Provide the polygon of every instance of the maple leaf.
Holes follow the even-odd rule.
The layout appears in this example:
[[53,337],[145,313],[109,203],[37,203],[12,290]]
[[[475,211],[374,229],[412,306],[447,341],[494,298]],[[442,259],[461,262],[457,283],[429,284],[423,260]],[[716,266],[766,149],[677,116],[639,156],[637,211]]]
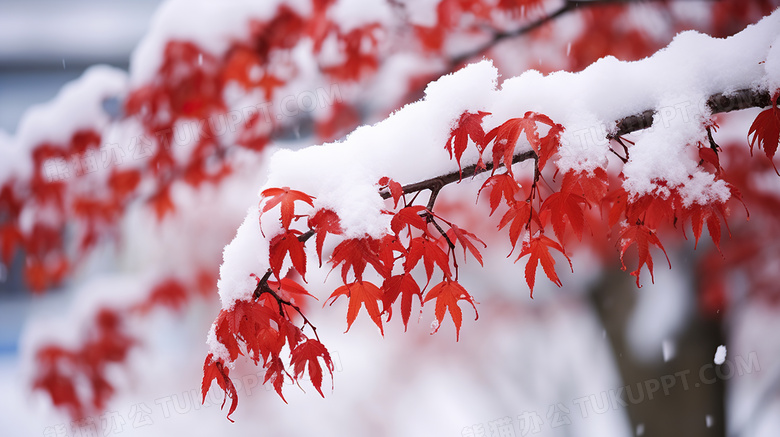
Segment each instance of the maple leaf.
[[714,169],[714,175],[719,176],[723,169],[720,165],[720,161],[719,156],[717,151],[711,147],[704,146],[700,146],[698,150],[699,156],[701,163],[709,163]]
[[627,223],[642,223],[652,228],[657,228],[662,223],[666,221],[674,225],[678,218],[678,211],[682,211],[682,199],[674,189],[669,196],[663,197],[656,195],[647,194],[627,201],[626,210]]
[[483,184],[478,193],[478,199],[483,189],[490,187],[489,203],[491,208],[490,217],[500,205],[502,197],[509,204],[516,201],[515,197],[520,191],[520,186],[510,173],[502,173],[500,174],[490,176]]
[[256,301],[248,301],[238,300],[228,314],[228,326],[236,338],[244,341],[250,357],[256,365],[262,355],[264,363],[271,356],[278,355],[284,345],[285,339],[280,334],[278,330],[272,327],[271,322],[278,326],[282,323],[279,319],[278,312]]
[[725,223],[725,205],[720,203],[706,205],[694,204],[687,208],[683,212],[683,221],[690,219],[695,239],[695,250],[703,229],[704,223],[706,222],[708,231],[712,240],[720,252],[721,226],[718,214],[724,217]]
[[608,218],[608,224],[610,228],[621,221],[623,215],[626,211],[628,200],[628,195],[622,186],[621,186],[604,197],[601,203],[609,207]]
[[501,219],[498,226],[499,230],[503,229],[507,224],[511,223],[509,230],[509,237],[514,251],[516,244],[523,229],[529,226],[532,217],[535,218],[540,227],[539,219],[532,206],[530,201],[511,202],[510,208]]
[[314,197],[300,191],[293,190],[288,187],[282,188],[271,188],[264,190],[261,194],[262,199],[261,202],[266,201],[263,207],[260,211],[260,221],[263,214],[273,208],[277,205],[281,204],[280,209],[280,218],[282,226],[288,230],[294,216],[294,202],[301,201],[313,206]]
[[422,306],[422,293],[418,285],[410,273],[399,274],[386,279],[381,288],[384,291],[382,299],[383,305],[383,312],[389,312],[388,322],[392,316],[392,310],[391,306],[401,295],[401,313],[405,331],[406,331],[411,312],[413,297],[417,296]]
[[536,124],[533,119],[528,116],[533,113],[528,112],[523,118],[513,118],[505,122],[487,133],[484,138],[484,145],[494,140],[492,152],[493,154],[493,175],[500,164],[502,158],[508,173],[514,177],[511,167],[513,160],[514,150],[521,133],[525,131],[527,141],[532,144],[538,143],[539,139],[536,129]]
[[458,227],[454,223],[446,233],[448,237],[453,244],[460,243],[463,248],[464,254],[464,260],[465,258],[467,249],[482,266],[483,264],[483,260],[481,254],[475,245],[469,240],[473,240],[482,244],[484,248],[487,248],[487,244],[476,236],[476,235]]
[[560,191],[563,192],[571,192],[580,195],[587,201],[589,206],[601,204],[608,191],[609,180],[606,171],[602,168],[598,167],[591,173],[583,171],[577,172],[568,172],[564,174],[563,180]]
[[342,295],[346,295],[349,300],[347,315],[348,328],[345,332],[349,330],[352,324],[356,318],[361,306],[365,307],[366,311],[374,322],[379,328],[383,336],[381,314],[378,305],[378,301],[382,300],[382,294],[380,289],[372,283],[367,281],[356,281],[342,286],[336,289],[329,297],[326,301],[333,299],[330,304],[331,305]]
[[566,254],[560,244],[540,233],[540,234],[525,241],[523,243],[521,252],[516,260],[517,261],[526,255],[530,255],[525,268],[525,277],[530,289],[530,297],[533,298],[533,290],[535,283],[535,275],[538,264],[541,263],[543,269],[548,278],[559,287],[563,286],[555,271],[555,260],[549,252],[551,248],[556,250],[563,254],[569,262],[571,268],[573,273],[573,267],[570,258]]
[[426,233],[427,233],[428,222],[419,213],[428,211],[425,206],[417,205],[419,206],[413,206],[405,207],[398,211],[393,217],[391,221],[391,229],[397,236],[403,228],[407,226],[413,227],[421,230]]
[[763,148],[766,155],[769,159],[776,172],[780,175],[774,163],[773,158],[780,143],[780,109],[777,105],[778,96],[774,95],[772,107],[765,110],[758,114],[756,118],[749,128],[748,137],[751,155],[752,155],[754,145],[759,148]]
[[171,199],[168,187],[162,189],[157,193],[151,197],[150,197],[148,202],[152,204],[158,221],[162,221],[167,215],[175,211],[175,205]]
[[436,264],[447,278],[452,275],[449,266],[449,258],[447,254],[436,241],[433,241],[424,236],[413,238],[410,242],[408,251],[404,265],[405,272],[409,273],[422,258],[426,273],[429,282]]
[[340,225],[340,220],[336,212],[329,209],[319,209],[313,216],[309,218],[308,224],[312,230],[314,230],[316,234],[316,249],[318,256],[320,268],[322,265],[322,249],[325,237],[329,233],[336,235],[341,234],[343,231]]
[[232,313],[222,309],[214,323],[214,327],[217,340],[228,350],[230,361],[235,361],[238,356],[242,354],[235,336],[232,326],[237,326],[236,322],[231,322],[233,315]]
[[467,111],[462,113],[456,125],[451,129],[449,138],[444,146],[449,153],[451,160],[454,155],[459,168],[459,172],[462,178],[461,158],[467,146],[469,136],[481,152],[484,147],[483,141],[485,134],[481,124],[484,117],[491,114],[488,112],[479,111],[476,113],[471,113]]
[[297,238],[302,232],[295,230],[287,230],[271,239],[269,246],[269,259],[270,267],[276,277],[280,279],[280,272],[285,257],[289,254],[293,267],[301,274],[305,282],[306,264],[306,256],[304,248],[304,243]]
[[[582,241],[582,233],[585,222],[583,207],[587,201],[581,196],[566,191],[553,193],[542,203],[541,210],[549,210],[554,231],[559,241],[563,241],[566,224],[568,222],[579,240]],[[564,220],[565,216],[569,220]]]
[[322,397],[324,397],[321,387],[323,378],[322,369],[319,360],[321,358],[330,373],[332,380],[334,367],[328,351],[319,341],[313,339],[309,339],[294,348],[291,353],[291,365],[293,367],[296,378],[300,378],[307,366],[310,379],[312,384]]
[[638,268],[629,274],[636,276],[636,280],[637,286],[641,288],[639,281],[639,276],[642,266],[646,264],[651,275],[651,279],[654,283],[652,257],[649,251],[649,244],[657,245],[664,253],[671,269],[671,264],[663,246],[653,230],[643,224],[629,225],[621,234],[619,238],[620,250],[620,259],[623,271],[627,269],[624,263],[624,255],[627,250],[632,244],[636,243],[638,254]]
[[531,142],[531,146],[537,154],[538,158],[538,166],[541,171],[544,168],[549,159],[556,153],[560,146],[560,137],[564,129],[562,125],[553,123],[552,120],[542,114],[535,114],[535,120],[548,124],[550,128],[546,136],[540,138],[538,142]]
[[436,298],[435,314],[438,324],[433,332],[437,332],[440,327],[446,313],[448,310],[456,328],[456,341],[459,341],[459,332],[462,322],[462,311],[458,305],[459,300],[464,300],[471,304],[475,311],[476,316],[474,320],[478,320],[478,314],[473,297],[456,281],[446,278],[434,287],[426,294],[424,303]]
[[331,256],[331,260],[334,270],[338,265],[342,264],[342,280],[347,283],[347,274],[351,268],[357,281],[361,281],[363,273],[367,264],[371,264],[374,268],[381,276],[385,277],[389,276],[392,270],[392,253],[387,254],[391,246],[384,244],[378,240],[370,237],[347,239],[343,241],[335,247]]
[[264,376],[263,384],[266,384],[270,380],[275,390],[285,403],[287,402],[283,395],[282,390],[284,382],[284,376],[286,373],[282,360],[277,356],[270,360],[268,365],[266,368],[266,372]]
[[206,358],[204,365],[204,374],[201,387],[202,395],[202,403],[204,403],[207,392],[213,380],[216,380],[220,388],[224,391],[225,395],[221,408],[223,408],[228,397],[231,397],[231,405],[227,415],[227,419],[234,422],[229,416],[237,409],[238,400],[236,388],[229,377],[229,369],[225,368],[220,359],[214,359],[213,355],[209,354]]
[[379,184],[381,188],[387,188],[390,194],[394,201],[394,208],[397,208],[399,200],[400,200],[404,193],[401,184],[387,177],[383,177],[379,179]]
[[287,278],[282,278],[279,282],[271,281],[267,281],[267,285],[285,300],[290,300],[295,298],[295,296],[308,296],[318,300],[315,296],[311,294],[303,287],[294,280]]

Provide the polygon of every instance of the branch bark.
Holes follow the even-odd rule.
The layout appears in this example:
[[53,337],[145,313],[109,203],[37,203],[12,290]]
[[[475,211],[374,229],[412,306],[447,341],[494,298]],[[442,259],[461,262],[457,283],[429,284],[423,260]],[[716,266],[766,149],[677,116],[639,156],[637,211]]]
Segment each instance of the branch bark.
[[[603,5],[642,3],[650,1],[658,2],[667,0],[565,0],[561,6],[541,18],[515,30],[495,33],[491,39],[485,43],[474,49],[450,59],[450,68],[455,69],[464,62],[469,59],[483,55],[494,46],[504,40],[524,35],[563,15],[581,8]],[[717,0],[697,0],[700,1],[719,1]]]
[[[725,113],[754,107],[763,108],[771,105],[771,97],[768,91],[744,89],[728,93],[718,93],[711,96],[706,100],[706,104],[712,114]],[[493,169],[494,165],[492,161],[486,163],[485,168],[479,168],[475,165],[470,165],[463,168],[461,172],[456,171],[407,185],[402,187],[405,195],[425,190],[437,191],[447,185]],[[607,138],[616,139],[624,135],[651,127],[656,111],[651,108],[640,113],[629,115],[615,122],[616,129],[614,133],[608,134]],[[512,164],[513,164],[537,157],[536,153],[532,151],[525,151],[514,154]],[[384,189],[379,192],[383,200],[392,197],[388,190]]]

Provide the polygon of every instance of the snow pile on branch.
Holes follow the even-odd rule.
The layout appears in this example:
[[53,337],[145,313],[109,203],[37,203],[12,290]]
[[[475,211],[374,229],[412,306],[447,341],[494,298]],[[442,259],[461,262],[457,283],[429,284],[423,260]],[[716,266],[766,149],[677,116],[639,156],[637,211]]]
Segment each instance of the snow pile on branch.
[[52,101],[31,107],[25,113],[14,137],[8,140],[10,147],[0,148],[0,183],[15,175],[24,178],[28,177],[32,172],[31,150],[38,145],[45,143],[55,147],[64,147],[73,134],[81,130],[92,130],[99,133],[112,123],[110,116],[104,109],[104,100],[110,98],[120,98],[127,92],[127,75],[124,71],[109,66],[99,65],[88,68],[78,79],[66,84]]
[[[624,169],[626,191],[633,195],[659,191],[662,186],[679,189],[686,204],[725,201],[730,196],[726,185],[695,169],[698,159],[687,149],[707,137],[704,124],[711,114],[705,103],[711,95],[745,89],[765,90],[779,79],[774,63],[765,66],[771,48],[780,33],[780,11],[728,39],[718,39],[694,32],[682,33],[665,49],[642,61],[622,62],[608,56],[579,73],[558,72],[545,76],[533,70],[497,85],[498,72],[489,60],[475,63],[429,84],[423,100],[407,105],[379,123],[357,129],[343,141],[294,151],[278,151],[272,158],[268,180],[260,191],[272,187],[290,187],[316,197],[314,208],[330,208],[338,214],[346,238],[368,236],[379,237],[389,232],[389,216],[381,212],[386,207],[378,192],[377,180],[387,176],[405,185],[459,170],[444,148],[451,129],[464,111],[486,111],[492,114],[484,119],[485,131],[528,111],[543,113],[566,128],[556,164],[561,172],[589,170],[605,166],[609,144],[605,135],[616,132],[616,121],[651,109],[656,112],[653,128],[640,136]],[[254,287],[249,275],[258,271],[257,261],[265,265],[264,238],[276,232],[268,227],[263,234],[257,224],[257,211],[252,210],[231,244],[225,250],[219,287],[224,306],[229,308],[236,299],[250,297]],[[462,158],[462,166],[478,162],[476,148],[468,148]],[[519,141],[516,153],[531,149],[527,142]]]

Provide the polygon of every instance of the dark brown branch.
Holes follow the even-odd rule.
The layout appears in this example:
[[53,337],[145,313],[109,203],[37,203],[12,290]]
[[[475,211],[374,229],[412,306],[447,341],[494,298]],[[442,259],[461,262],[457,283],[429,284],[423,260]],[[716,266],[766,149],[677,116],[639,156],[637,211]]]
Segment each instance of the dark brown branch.
[[[259,299],[262,294],[267,293],[271,295],[276,301],[279,307],[280,316],[289,318],[284,313],[284,305],[293,309],[303,318],[303,327],[309,324],[315,337],[319,341],[316,327],[311,323],[298,306],[289,301],[284,299],[267,284],[273,271],[269,268],[262,278],[258,279],[258,282],[253,294],[254,301],[255,300]],[[300,240],[304,242],[314,233],[308,233],[299,236],[299,240],[302,236],[309,235],[306,239]]]
[[[754,107],[765,107],[771,105],[771,98],[768,91],[758,91],[747,89],[743,89],[730,93],[718,93],[708,98],[706,104],[713,114],[729,112]],[[652,125],[655,113],[655,110],[647,110],[639,114],[631,115],[617,121],[617,129],[615,133],[609,135],[608,138],[613,139],[625,135],[629,133],[648,128]],[[698,102],[689,102],[693,104],[698,104]]]
[[[565,0],[559,8],[544,16],[515,30],[503,32],[494,33],[490,40],[476,48],[468,52],[458,55],[450,60],[450,68],[456,68],[469,59],[483,55],[493,47],[502,41],[508,39],[521,36],[527,34],[543,25],[579,8],[601,5],[620,4],[643,3],[649,1],[667,1],[665,0]],[[719,1],[717,0],[698,0],[701,1]]]
[[[424,190],[429,190],[438,192],[442,187],[454,182],[458,182],[461,178],[468,178],[486,171],[491,171],[494,166],[492,162],[487,162],[484,169],[478,168],[476,164],[464,167],[461,172],[456,171],[440,176],[415,183],[403,186],[403,192],[406,194],[417,192]],[[537,157],[534,151],[527,151],[522,153],[514,154],[512,162],[513,164]],[[391,197],[389,190],[383,190],[379,192],[383,199],[387,199]]]
[[[771,105],[771,98],[768,91],[759,91],[744,89],[729,93],[718,93],[708,98],[706,103],[712,114],[722,113],[754,107],[766,107]],[[414,193],[424,190],[431,190],[433,200],[440,189],[444,186],[486,171],[491,171],[494,166],[493,162],[487,162],[484,168],[478,168],[476,164],[464,167],[461,172],[456,171],[419,182],[402,186],[404,194]],[[616,121],[617,131],[610,135],[606,138],[615,139],[630,133],[648,128],[652,125],[655,112],[654,110],[647,110],[641,113],[628,116]],[[536,153],[532,151],[527,151],[514,154],[512,164],[531,159],[537,159]],[[379,192],[383,200],[392,197],[388,190],[384,189]],[[428,209],[432,211],[432,206],[429,201]]]

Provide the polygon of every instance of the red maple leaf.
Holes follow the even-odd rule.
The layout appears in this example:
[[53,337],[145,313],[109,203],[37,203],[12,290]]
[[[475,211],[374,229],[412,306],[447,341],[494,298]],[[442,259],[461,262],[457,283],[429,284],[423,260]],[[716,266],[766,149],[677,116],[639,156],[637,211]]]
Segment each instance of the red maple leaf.
[[404,265],[404,272],[409,273],[422,258],[426,273],[429,282],[436,264],[441,269],[445,277],[451,277],[451,272],[449,266],[449,258],[447,253],[443,250],[438,242],[431,240],[424,236],[413,238],[410,242]]
[[598,167],[591,173],[583,171],[577,172],[568,172],[564,175],[560,190],[561,192],[568,191],[580,195],[588,202],[589,206],[596,205],[600,205],[608,191],[609,181],[608,176],[605,169]]
[[531,145],[539,158],[538,166],[540,170],[544,168],[547,162],[557,151],[560,146],[560,136],[564,129],[562,125],[554,123],[550,118],[542,114],[534,114],[534,120],[548,125],[550,128],[547,134],[539,139],[536,143],[532,142]]
[[380,188],[387,188],[390,194],[394,201],[394,208],[397,208],[399,200],[400,200],[404,193],[401,184],[387,177],[382,177],[379,181]]
[[382,300],[382,292],[377,286],[370,282],[366,281],[356,281],[342,286],[336,289],[329,297],[326,301],[333,299],[330,304],[332,305],[340,295],[346,295],[349,299],[348,309],[347,313],[348,331],[356,318],[361,306],[364,306],[370,317],[379,328],[383,336],[383,330],[381,317],[381,313],[377,302]]
[[571,260],[566,254],[560,244],[540,233],[540,234],[523,242],[522,249],[516,261],[526,255],[530,255],[525,268],[525,277],[530,289],[530,295],[533,299],[533,291],[537,266],[540,262],[543,269],[548,278],[560,288],[562,284],[555,271],[555,260],[549,252],[551,248],[561,252],[569,262],[570,266],[573,272]]
[[241,340],[245,343],[248,354],[256,365],[261,356],[266,363],[269,357],[278,355],[285,343],[285,339],[274,326],[282,325],[277,308],[272,309],[258,301],[245,301],[239,300],[227,314],[228,325],[235,338]]
[[506,225],[511,223],[509,230],[509,237],[514,251],[514,249],[523,229],[529,226],[533,217],[541,227],[538,216],[535,212],[529,200],[510,203],[510,208],[501,219],[498,226],[499,230],[503,229]]
[[719,176],[722,170],[720,163],[719,156],[717,151],[711,147],[707,146],[700,146],[698,150],[701,164],[706,163],[710,164],[713,167],[715,176]]
[[[552,193],[543,203],[541,207],[541,211],[550,210],[550,219],[552,223],[555,234],[559,241],[563,241],[564,234],[566,227],[566,222],[570,225],[578,239],[582,241],[582,233],[585,222],[585,217],[583,208],[586,203],[585,197],[566,191]],[[565,221],[564,217],[568,218]]]
[[319,341],[313,339],[309,339],[294,348],[291,353],[291,365],[297,378],[301,377],[307,366],[310,379],[312,384],[322,397],[324,397],[321,387],[323,378],[322,369],[319,359],[321,358],[332,377],[334,368],[331,358],[327,350]]
[[483,245],[484,248],[487,248],[487,244],[472,233],[460,228],[453,224],[452,224],[450,228],[446,233],[448,237],[453,244],[460,243],[463,248],[464,254],[464,260],[465,258],[467,249],[482,266],[483,264],[483,260],[481,254],[477,248],[472,242],[472,240],[478,242]]
[[225,367],[220,359],[214,359],[213,355],[209,354],[206,358],[204,365],[204,373],[201,390],[203,398],[201,402],[205,402],[205,398],[212,381],[216,379],[219,386],[224,391],[225,395],[221,408],[223,408],[228,397],[231,397],[231,405],[227,417],[231,422],[235,422],[230,417],[237,407],[238,401],[237,392],[235,387],[229,377],[229,369]]
[[539,139],[536,129],[536,124],[532,118],[528,117],[530,112],[521,118],[512,118],[487,133],[484,138],[484,145],[494,140],[492,151],[493,157],[493,174],[500,164],[502,159],[507,170],[507,173],[514,176],[511,168],[515,148],[521,133],[525,132],[526,138],[530,144],[538,143]]
[[638,254],[638,267],[630,274],[636,277],[637,286],[641,288],[639,281],[639,276],[642,266],[646,264],[651,275],[651,279],[654,283],[652,257],[649,251],[649,245],[652,244],[661,248],[664,253],[671,269],[671,264],[663,246],[653,230],[643,224],[629,225],[621,234],[619,239],[620,249],[620,257],[622,269],[627,270],[624,261],[624,255],[627,250],[632,244],[636,243]]
[[294,230],[288,230],[272,238],[269,244],[269,259],[270,267],[276,277],[280,278],[280,272],[285,257],[289,254],[293,266],[305,280],[306,266],[306,256],[304,248],[304,243],[297,238],[302,232]]
[[501,203],[502,197],[508,205],[516,201],[515,197],[520,191],[520,186],[510,173],[503,173],[490,176],[483,184],[478,193],[478,198],[484,188],[491,187],[489,201],[491,210],[490,215],[492,215]]
[[282,389],[284,382],[284,377],[286,373],[282,360],[278,356],[271,359],[267,367],[263,382],[263,384],[267,383],[270,379],[275,390],[285,403],[287,402],[282,393]]
[[683,221],[690,219],[695,239],[695,245],[694,249],[696,248],[703,229],[704,223],[706,222],[708,231],[712,240],[720,252],[721,224],[718,215],[723,216],[728,230],[728,224],[725,219],[725,205],[721,203],[713,203],[705,205],[694,204],[683,210]]
[[484,147],[484,140],[485,134],[481,124],[484,117],[490,114],[489,112],[478,111],[477,113],[471,113],[466,110],[460,117],[456,125],[452,128],[445,147],[449,153],[451,160],[454,154],[459,170],[462,175],[461,162],[461,157],[467,147],[469,136],[481,152]]
[[[560,145],[560,136],[563,131],[563,126],[555,123],[546,115],[528,111],[522,118],[515,118],[508,120],[501,125],[493,129],[485,135],[484,140],[485,145],[494,139],[493,154],[494,173],[502,158],[509,174],[513,174],[511,168],[515,148],[521,133],[525,132],[526,138],[531,147],[539,158],[538,166],[541,171],[547,161],[558,149]],[[540,139],[537,129],[537,122],[547,125],[549,129],[546,135]]]
[[282,188],[271,188],[264,190],[261,194],[262,198],[261,202],[266,201],[260,212],[260,221],[263,214],[273,208],[277,205],[281,204],[280,210],[280,218],[282,226],[288,230],[294,216],[294,202],[301,201],[313,206],[313,197],[300,191],[292,190],[287,186]]
[[382,300],[383,304],[383,312],[389,312],[388,322],[392,316],[392,311],[391,306],[401,295],[401,312],[403,324],[406,331],[411,312],[412,303],[414,296],[417,296],[422,306],[422,293],[417,283],[409,272],[402,274],[393,276],[385,280],[381,288],[384,291]]
[[308,296],[318,300],[315,296],[311,294],[303,287],[294,280],[287,278],[282,278],[279,282],[271,281],[267,281],[267,285],[285,300],[289,300],[294,299],[298,296]]
[[345,240],[335,247],[331,256],[331,262],[334,269],[342,263],[342,280],[346,283],[349,270],[352,269],[357,281],[361,281],[363,273],[367,264],[371,264],[374,268],[381,276],[385,277],[389,276],[392,270],[392,258],[391,245],[385,244],[376,239],[368,237]]
[[407,226],[419,229],[426,233],[427,233],[428,222],[419,214],[428,211],[425,206],[418,205],[416,206],[411,206],[403,208],[394,215],[391,221],[391,229],[397,236],[403,228]]
[[340,220],[336,212],[329,209],[320,209],[313,216],[309,218],[308,224],[312,230],[314,230],[316,234],[316,249],[318,256],[320,267],[322,266],[322,249],[325,237],[329,233],[336,235],[341,234],[343,231],[340,225]]
[[765,110],[758,114],[758,115],[750,127],[748,137],[751,155],[755,144],[759,148],[763,148],[766,155],[777,173],[778,171],[773,161],[774,156],[780,143],[780,110],[777,105],[778,94],[773,97],[773,103],[772,107]]
[[471,304],[475,311],[476,316],[474,320],[478,320],[478,314],[473,297],[457,282],[446,277],[443,281],[433,287],[426,295],[424,303],[436,298],[435,314],[438,324],[433,332],[438,332],[445,314],[448,310],[456,328],[456,341],[459,340],[459,332],[462,322],[462,311],[458,305],[459,300],[464,300]]

